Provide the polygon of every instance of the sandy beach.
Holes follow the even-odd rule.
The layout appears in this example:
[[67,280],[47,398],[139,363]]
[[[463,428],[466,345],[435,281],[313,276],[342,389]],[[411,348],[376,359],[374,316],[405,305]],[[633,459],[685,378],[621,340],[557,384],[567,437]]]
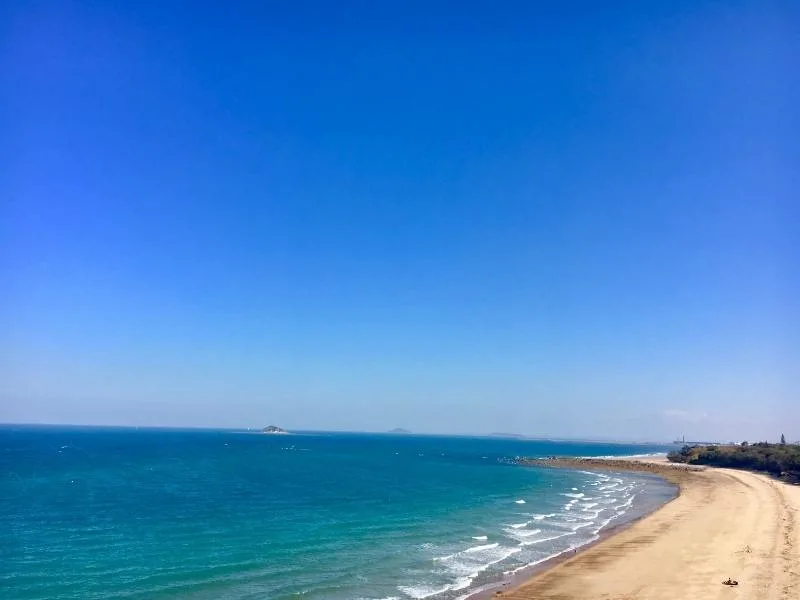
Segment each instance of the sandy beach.
[[[615,468],[659,473],[680,486],[680,496],[657,511],[618,533],[535,576],[517,587],[496,593],[503,598],[517,600],[639,600],[699,600],[720,598],[735,600],[797,600],[800,596],[800,486],[790,486],[760,474],[728,469],[690,469],[672,466],[664,460],[641,459],[637,461],[594,461],[595,468]],[[573,465],[568,461],[550,461],[553,466],[591,466],[583,462]],[[721,583],[729,577],[739,582],[737,586],[726,586]]]

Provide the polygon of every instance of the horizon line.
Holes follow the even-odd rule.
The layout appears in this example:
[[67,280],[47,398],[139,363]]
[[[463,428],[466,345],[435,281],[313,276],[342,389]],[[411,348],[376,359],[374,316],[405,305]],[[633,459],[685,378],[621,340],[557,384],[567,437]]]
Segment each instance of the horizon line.
[[[567,436],[539,434],[525,434],[506,432],[460,432],[456,433],[434,432],[419,432],[415,431],[397,432],[390,430],[313,429],[292,428],[285,430],[291,433],[324,433],[414,436],[443,437],[465,437],[498,438],[514,439],[522,441],[574,441],[594,443],[623,443],[643,445],[648,444],[669,445],[676,443],[671,441],[652,439],[632,439],[628,438]],[[188,425],[150,425],[114,424],[58,423],[29,421],[23,422],[0,421],[0,427],[8,427],[77,428],[117,429],[180,430],[234,432],[241,431],[261,431],[263,426],[251,427],[242,426],[234,427],[223,427]]]

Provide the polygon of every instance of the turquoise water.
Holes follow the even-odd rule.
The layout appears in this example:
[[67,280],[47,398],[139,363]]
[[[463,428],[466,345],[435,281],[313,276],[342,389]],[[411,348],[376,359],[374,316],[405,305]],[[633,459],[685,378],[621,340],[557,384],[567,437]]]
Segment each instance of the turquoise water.
[[514,456],[583,455],[625,455],[666,451],[665,447],[510,440],[485,438],[312,433],[270,436],[245,432],[9,427],[0,428],[0,589],[4,599],[182,598],[201,599],[448,599],[461,597],[517,569],[594,540],[603,528],[641,514],[675,495],[672,487],[654,477],[531,468],[508,464]]

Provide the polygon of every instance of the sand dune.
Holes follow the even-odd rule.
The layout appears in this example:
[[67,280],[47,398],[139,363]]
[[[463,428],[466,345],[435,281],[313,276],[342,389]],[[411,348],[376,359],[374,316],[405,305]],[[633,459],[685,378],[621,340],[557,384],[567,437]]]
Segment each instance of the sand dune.
[[[520,600],[640,600],[717,600],[800,600],[800,487],[786,485],[759,474],[725,469],[691,471],[665,470],[666,476],[681,483],[681,496],[636,524],[533,578],[516,589],[502,592],[502,598]],[[735,587],[721,585],[729,576],[740,583]]]

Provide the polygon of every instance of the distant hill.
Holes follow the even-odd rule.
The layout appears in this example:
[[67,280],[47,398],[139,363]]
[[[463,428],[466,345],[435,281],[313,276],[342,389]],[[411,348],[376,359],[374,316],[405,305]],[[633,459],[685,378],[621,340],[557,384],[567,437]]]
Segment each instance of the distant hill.
[[396,428],[391,430],[387,433],[400,434],[408,434],[412,433],[411,431],[401,428]]
[[526,439],[528,436],[522,434],[510,433],[493,433],[489,435],[492,437],[498,437],[518,439]]
[[269,425],[263,429],[263,433],[268,434],[286,434],[289,433],[285,430],[279,427],[273,425]]

